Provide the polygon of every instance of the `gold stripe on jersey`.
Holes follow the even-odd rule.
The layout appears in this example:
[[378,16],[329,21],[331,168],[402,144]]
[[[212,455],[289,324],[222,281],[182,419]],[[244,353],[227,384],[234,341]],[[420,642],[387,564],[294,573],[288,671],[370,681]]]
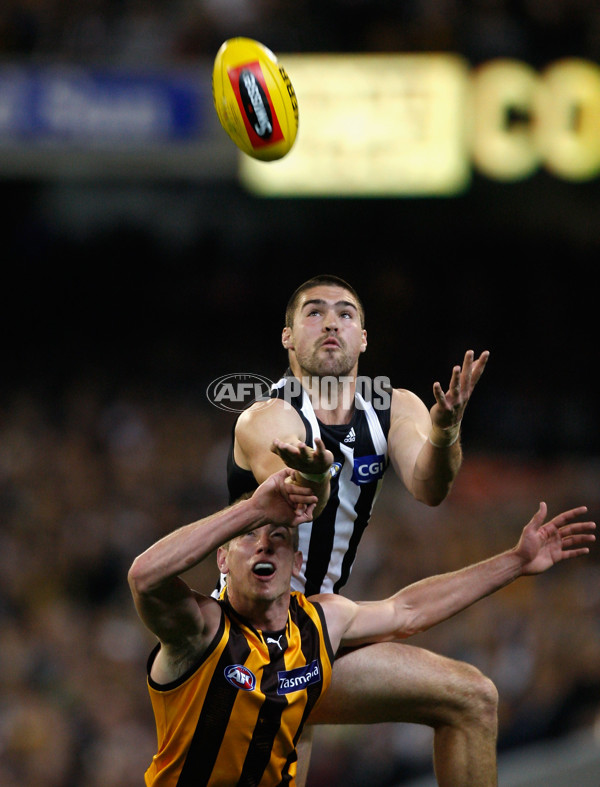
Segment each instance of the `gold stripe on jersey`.
[[[148,667],[148,686],[157,726],[158,751],[145,775],[146,787],[249,787],[294,784],[296,771],[295,747],[309,713],[330,684],[333,656],[321,607],[308,601],[301,593],[293,592],[285,631],[268,643],[267,632],[258,631],[236,614],[226,601],[220,601],[223,610],[222,621],[213,642],[198,664],[175,682],[160,687],[150,677],[150,669],[158,647],[151,654]],[[224,675],[237,665],[231,682]],[[312,671],[308,669],[315,661],[317,665]]]

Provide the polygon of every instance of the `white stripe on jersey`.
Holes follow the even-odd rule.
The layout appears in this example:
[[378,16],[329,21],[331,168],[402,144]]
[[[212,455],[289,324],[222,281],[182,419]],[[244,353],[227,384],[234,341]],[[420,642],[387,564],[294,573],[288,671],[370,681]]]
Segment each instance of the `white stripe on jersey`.
[[355,398],[365,412],[366,417],[372,439],[377,453],[384,455],[387,461],[387,448],[388,450],[387,440],[383,432],[379,419],[376,414],[371,402],[368,402],[356,391]]

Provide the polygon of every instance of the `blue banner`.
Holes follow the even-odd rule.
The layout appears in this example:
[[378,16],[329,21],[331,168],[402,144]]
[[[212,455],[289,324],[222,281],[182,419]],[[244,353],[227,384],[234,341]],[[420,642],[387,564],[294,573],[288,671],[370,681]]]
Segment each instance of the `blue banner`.
[[195,72],[141,73],[105,69],[93,70],[71,67],[32,68],[17,66],[0,67],[0,143],[81,145],[85,147],[118,144],[122,146],[193,141],[207,134],[207,113],[213,111],[210,82]]

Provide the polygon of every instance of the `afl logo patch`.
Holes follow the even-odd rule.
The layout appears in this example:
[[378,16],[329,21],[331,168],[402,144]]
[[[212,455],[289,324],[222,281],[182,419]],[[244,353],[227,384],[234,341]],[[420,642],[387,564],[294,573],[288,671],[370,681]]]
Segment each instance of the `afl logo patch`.
[[236,688],[246,691],[253,691],[256,685],[256,678],[252,672],[249,669],[242,665],[230,665],[224,669],[224,675],[228,682]]
[[340,462],[335,462],[331,465],[330,470],[330,474],[332,479],[339,475],[340,472],[342,467],[342,463]]

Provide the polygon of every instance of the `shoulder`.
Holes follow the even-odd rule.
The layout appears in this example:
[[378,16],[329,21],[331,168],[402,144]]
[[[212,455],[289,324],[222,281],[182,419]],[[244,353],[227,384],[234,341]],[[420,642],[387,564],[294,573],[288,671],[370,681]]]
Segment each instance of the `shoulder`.
[[429,419],[429,411],[422,399],[414,393],[406,389],[397,388],[392,390],[391,413],[391,419],[392,423],[397,420],[406,418],[419,421],[424,418]]
[[352,624],[358,610],[358,605],[354,602],[346,597],[336,594],[320,594],[309,597],[309,601],[320,606],[324,615],[330,640],[334,651],[336,651],[346,632]]
[[298,413],[289,403],[282,399],[272,399],[267,402],[257,402],[246,410],[239,416],[235,428],[235,435],[237,439],[244,440],[263,438],[269,443],[274,436],[291,435],[304,440],[304,426]]
[[282,400],[275,399],[265,403],[257,403],[242,413],[236,425],[233,446],[233,458],[238,467],[247,470],[251,470],[254,476],[259,482],[284,466],[282,459],[272,451],[274,438],[293,444],[306,440],[306,431],[302,420],[298,414],[289,404]]

